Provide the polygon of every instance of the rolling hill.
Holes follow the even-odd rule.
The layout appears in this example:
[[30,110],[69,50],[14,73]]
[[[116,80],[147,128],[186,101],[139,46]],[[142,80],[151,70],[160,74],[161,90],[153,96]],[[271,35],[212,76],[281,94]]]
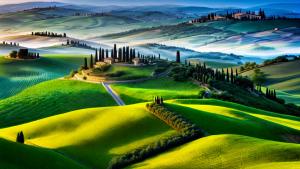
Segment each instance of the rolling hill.
[[69,168],[76,169],[85,169],[87,168],[79,164],[75,161],[65,157],[55,151],[44,148],[25,145],[6,140],[0,138],[0,146],[1,150],[0,155],[0,164],[1,168],[12,169],[41,169],[39,168],[48,169],[54,169],[52,168],[61,169]]
[[97,84],[91,84],[77,81],[65,80],[54,80],[39,84],[29,88],[14,96],[10,97],[6,99],[0,100],[0,127],[4,127],[11,126],[28,122],[51,116],[63,113],[74,110],[86,108],[108,106],[112,106],[116,105],[115,101],[112,98],[105,90],[101,85]]
[[[267,81],[265,85],[271,88],[278,90],[278,96],[284,99],[288,102],[291,103],[300,104],[300,76],[299,72],[300,66],[300,61],[292,61],[285,63],[281,63],[264,67],[260,68],[267,76]],[[243,75],[251,77],[253,73],[253,71],[248,71],[243,74]]]
[[44,81],[60,78],[69,74],[71,70],[77,70],[80,65],[82,65],[85,55],[80,55],[58,54],[56,55],[43,55],[41,59],[30,61],[15,60],[7,59],[3,57],[0,57],[0,99],[6,98],[12,96],[29,87]]
[[142,169],[153,169],[157,168],[166,169],[182,169],[186,168],[203,169],[213,168],[232,169],[238,169],[242,168],[249,169],[262,169],[299,168],[300,162],[299,164],[300,147],[298,144],[284,143],[271,141],[236,135],[215,135],[200,139],[182,146],[163,154],[127,168]]
[[[169,46],[186,47],[189,49],[200,52],[217,52],[240,55],[248,57],[260,57],[263,59],[276,56],[283,54],[298,54],[297,45],[299,42],[299,30],[300,26],[298,20],[269,20],[260,22],[250,21],[221,21],[193,24],[184,24],[164,26],[151,28],[139,29],[113,34],[107,34],[98,38],[113,39],[116,41],[129,41],[132,43],[157,43]],[[274,31],[275,27],[279,29],[278,31]]]
[[[255,167],[258,165],[271,165],[277,162],[292,162],[287,164],[292,166],[297,164],[291,163],[300,159],[299,145],[285,142],[298,142],[300,130],[298,117],[277,114],[256,109],[228,102],[224,102],[215,100],[171,100],[166,103],[168,109],[175,111],[207,131],[211,136],[194,141],[133,166],[133,168],[158,168],[180,168],[209,168],[222,166],[224,168]],[[107,167],[108,163],[112,158],[176,133],[175,131],[152,115],[146,110],[145,103],[141,103],[128,106],[85,109],[54,116],[25,124],[8,128],[4,128],[0,130],[1,137],[14,141],[18,131],[23,131],[25,135],[26,144],[46,148],[66,157],[76,161],[83,166],[89,168],[103,168]],[[174,161],[174,157],[183,157]]]
[[132,105],[134,106],[97,108],[80,110],[60,115],[47,118],[30,123],[5,129],[0,129],[1,137],[14,141],[17,133],[20,129],[24,132],[26,139],[26,144],[32,145],[40,147],[45,147],[77,161],[87,168],[106,168],[110,160],[114,157],[155,141],[175,133],[171,128],[150,114],[146,109],[144,104]]
[[111,85],[113,89],[117,92],[124,101],[127,104],[131,104],[143,102],[150,101],[156,96],[161,96],[167,99],[191,98],[198,98],[198,93],[201,89],[199,86],[191,82],[177,82],[170,78],[161,78],[157,79],[143,82],[123,84],[122,83],[118,84],[113,84]]

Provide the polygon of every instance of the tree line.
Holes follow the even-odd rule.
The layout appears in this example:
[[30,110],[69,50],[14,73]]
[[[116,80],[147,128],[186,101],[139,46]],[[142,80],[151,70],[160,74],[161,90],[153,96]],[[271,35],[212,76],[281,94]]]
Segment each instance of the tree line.
[[67,34],[65,33],[61,34],[53,32],[46,31],[44,32],[32,32],[32,36],[39,36],[54,37],[67,37]]
[[82,68],[85,69],[85,70],[94,68],[94,65],[98,62],[104,62],[106,58],[107,59],[110,58],[114,60],[115,62],[115,60],[120,63],[128,63],[132,64],[133,63],[133,59],[138,58],[140,62],[141,63],[146,64],[153,63],[155,60],[160,59],[160,54],[158,57],[154,55],[147,55],[149,56],[144,55],[139,52],[135,52],[137,51],[133,48],[131,48],[128,46],[119,48],[118,49],[116,44],[113,45],[115,46],[111,49],[105,49],[100,47],[99,49],[95,49],[95,55],[91,54],[89,60],[88,58],[84,58],[84,62]]
[[174,112],[169,111],[163,104],[163,98],[158,96],[154,98],[154,102],[146,105],[148,110],[153,114],[160,119],[165,122],[173,128],[178,131],[178,133],[165,139],[161,139],[153,143],[143,147],[139,148],[120,156],[113,159],[110,163],[108,169],[117,169],[126,167],[137,162],[139,162],[168,150],[179,146],[183,144],[200,138],[205,136],[206,134],[205,132],[194,124],[189,121],[182,116]]
[[9,56],[11,58],[26,59],[36,59],[40,58],[40,54],[38,53],[33,52],[29,52],[29,50],[27,49],[19,49],[19,51],[15,51],[15,50],[10,53]]
[[13,42],[9,42],[3,41],[2,44],[0,44],[1,45],[15,47],[19,47],[19,43]]

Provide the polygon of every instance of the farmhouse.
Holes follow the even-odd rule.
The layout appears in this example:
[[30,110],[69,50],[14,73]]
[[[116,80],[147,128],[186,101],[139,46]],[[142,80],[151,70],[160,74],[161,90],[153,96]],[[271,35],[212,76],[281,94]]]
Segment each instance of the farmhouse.
[[243,13],[235,13],[237,14],[233,14],[233,18],[239,20],[260,20],[262,19],[261,16],[255,14]]
[[110,64],[114,64],[115,60],[112,58],[105,58],[104,61],[105,63]]
[[133,62],[135,66],[140,66],[141,64],[141,59],[139,58],[135,58],[131,61]]

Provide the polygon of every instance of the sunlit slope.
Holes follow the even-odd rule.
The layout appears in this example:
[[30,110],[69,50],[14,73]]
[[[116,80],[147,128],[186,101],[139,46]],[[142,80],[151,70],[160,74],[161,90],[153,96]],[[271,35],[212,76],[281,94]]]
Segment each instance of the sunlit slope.
[[47,149],[43,148],[26,145],[21,145],[23,144],[16,143],[2,139],[0,139],[0,168],[5,169],[39,169],[43,168],[44,169],[64,169],[68,168],[77,169],[84,169],[86,168],[75,161],[71,160],[52,150]]
[[156,96],[161,96],[165,98],[163,99],[169,99],[192,98],[197,98],[198,96],[198,92],[200,91],[200,87],[197,85],[191,82],[177,82],[170,78],[158,78],[160,79],[151,80],[143,82],[123,84],[113,84],[112,86],[114,90],[118,93],[125,102],[126,104],[130,104],[148,101],[150,101]]
[[[261,69],[267,76],[267,81],[266,85],[272,88],[283,91],[285,93],[282,93],[278,92],[280,98],[281,97],[289,102],[293,102],[297,104],[300,104],[300,61],[293,61],[285,63],[281,63],[274,65],[263,67]],[[253,73],[253,71],[249,71],[249,72],[244,73],[244,75],[251,77]]]
[[98,84],[91,84],[83,82],[67,80],[54,80],[52,81],[44,82],[35,86],[29,88],[18,94],[14,96],[0,101],[0,127],[5,127],[24,123],[36,120],[58,114],[63,113],[74,110],[85,108],[97,107],[106,106],[111,106],[116,105],[115,101],[112,98],[105,90],[102,85]]
[[219,168],[226,169],[255,168],[264,169],[268,168],[271,169],[278,168],[278,164],[282,167],[291,169],[300,167],[300,162],[296,162],[300,160],[300,145],[291,143],[276,142],[238,135],[215,135],[200,139],[153,158],[129,167],[129,168],[142,169],[153,169],[157,168],[164,169],[214,169]]
[[296,141],[300,133],[300,118],[298,117],[285,115],[264,111],[257,109],[233,103],[216,100],[182,100],[172,101],[166,106],[170,109],[183,115],[190,120],[201,127],[210,134],[236,134],[243,135],[265,139],[280,141],[288,141],[292,142]]
[[51,117],[34,122],[10,128],[0,130],[0,135],[8,139],[14,140],[18,131],[24,131],[26,142],[28,144],[33,144],[53,149],[69,156],[90,168],[106,168],[111,158],[117,155],[123,154],[131,150],[156,141],[156,140],[174,133],[172,129],[164,123],[153,116],[147,111],[144,104],[121,107],[112,107],[88,109],[81,110]]

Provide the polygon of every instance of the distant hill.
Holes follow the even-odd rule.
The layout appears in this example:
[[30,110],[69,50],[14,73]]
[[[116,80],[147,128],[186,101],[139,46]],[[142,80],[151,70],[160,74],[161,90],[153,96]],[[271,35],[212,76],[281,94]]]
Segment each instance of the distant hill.
[[1,5],[0,8],[0,13],[2,13],[15,12],[29,9],[34,8],[42,8],[52,6],[57,6],[57,7],[66,5],[65,3],[55,2],[27,2],[25,3],[11,4],[5,5]]

